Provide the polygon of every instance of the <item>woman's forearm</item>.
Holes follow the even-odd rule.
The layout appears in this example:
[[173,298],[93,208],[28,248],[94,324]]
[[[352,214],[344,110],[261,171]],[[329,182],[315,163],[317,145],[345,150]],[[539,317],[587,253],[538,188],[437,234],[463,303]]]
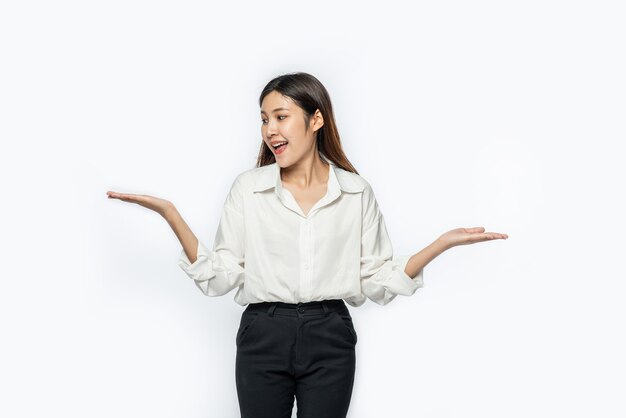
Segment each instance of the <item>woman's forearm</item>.
[[420,271],[430,262],[448,248],[444,243],[437,239],[426,247],[411,257],[408,261],[405,267],[405,272],[410,278],[415,278]]
[[173,205],[164,213],[164,217],[174,232],[181,244],[190,262],[195,263],[197,256],[198,244],[198,240],[175,207]]

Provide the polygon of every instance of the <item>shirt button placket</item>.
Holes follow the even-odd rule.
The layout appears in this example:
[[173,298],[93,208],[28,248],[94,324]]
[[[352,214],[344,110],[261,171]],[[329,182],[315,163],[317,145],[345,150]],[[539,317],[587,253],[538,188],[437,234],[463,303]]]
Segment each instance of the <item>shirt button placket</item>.
[[307,260],[305,268],[307,272],[307,281],[308,285],[309,293],[308,299],[311,299],[312,295],[313,285],[313,272],[312,267],[314,251],[313,232],[312,227],[313,227],[311,218],[307,218],[306,226],[307,246],[308,252],[307,256]]
[[311,222],[310,218],[302,218],[301,227],[300,231],[301,235],[301,245],[302,245],[300,254],[302,262],[300,273],[301,277],[300,282],[300,287],[301,291],[300,296],[305,300],[310,300],[312,291],[311,285],[312,269],[312,256],[314,252],[312,240]]
[[300,260],[301,262],[300,267],[299,290],[299,296],[302,300],[306,300],[309,293],[306,284],[306,274],[307,258],[308,254],[307,245],[306,218],[301,218],[300,225],[299,237],[300,245]]

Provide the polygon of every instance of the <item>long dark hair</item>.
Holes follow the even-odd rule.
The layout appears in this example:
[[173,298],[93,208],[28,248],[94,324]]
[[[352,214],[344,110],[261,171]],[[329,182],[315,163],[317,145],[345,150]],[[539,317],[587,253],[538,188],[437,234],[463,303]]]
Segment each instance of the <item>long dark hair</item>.
[[[261,106],[265,96],[275,90],[293,100],[303,110],[305,117],[305,129],[308,129],[310,119],[318,108],[324,119],[324,124],[316,133],[317,150],[337,166],[347,171],[359,174],[349,161],[344,153],[335,120],[330,97],[326,89],[318,79],[308,73],[297,72],[281,75],[274,78],[265,86],[259,98],[259,106]],[[276,162],[274,155],[262,139],[256,167],[261,167]]]

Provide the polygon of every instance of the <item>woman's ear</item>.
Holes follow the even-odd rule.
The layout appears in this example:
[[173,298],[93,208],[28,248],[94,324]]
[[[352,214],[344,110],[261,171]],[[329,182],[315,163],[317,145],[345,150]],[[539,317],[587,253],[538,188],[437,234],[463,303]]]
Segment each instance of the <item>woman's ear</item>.
[[324,119],[322,114],[319,109],[316,109],[312,119],[313,121],[313,130],[314,132],[321,128],[324,124]]

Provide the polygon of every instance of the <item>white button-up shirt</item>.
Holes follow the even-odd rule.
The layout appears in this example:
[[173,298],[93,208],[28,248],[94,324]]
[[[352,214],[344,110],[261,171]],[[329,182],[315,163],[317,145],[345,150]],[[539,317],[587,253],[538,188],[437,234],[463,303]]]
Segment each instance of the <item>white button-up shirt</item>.
[[225,200],[212,251],[199,241],[196,261],[191,264],[183,249],[177,263],[206,296],[221,296],[236,288],[235,301],[241,305],[269,301],[295,303],[334,299],[342,299],[354,308],[362,305],[367,298],[383,306],[399,295],[411,296],[423,283],[423,268],[413,279],[403,271],[410,255],[394,258],[386,226],[370,184],[359,175],[342,169],[324,157],[330,165],[326,194],[305,215],[290,191],[282,186],[279,164],[274,163],[245,171],[236,177]]

